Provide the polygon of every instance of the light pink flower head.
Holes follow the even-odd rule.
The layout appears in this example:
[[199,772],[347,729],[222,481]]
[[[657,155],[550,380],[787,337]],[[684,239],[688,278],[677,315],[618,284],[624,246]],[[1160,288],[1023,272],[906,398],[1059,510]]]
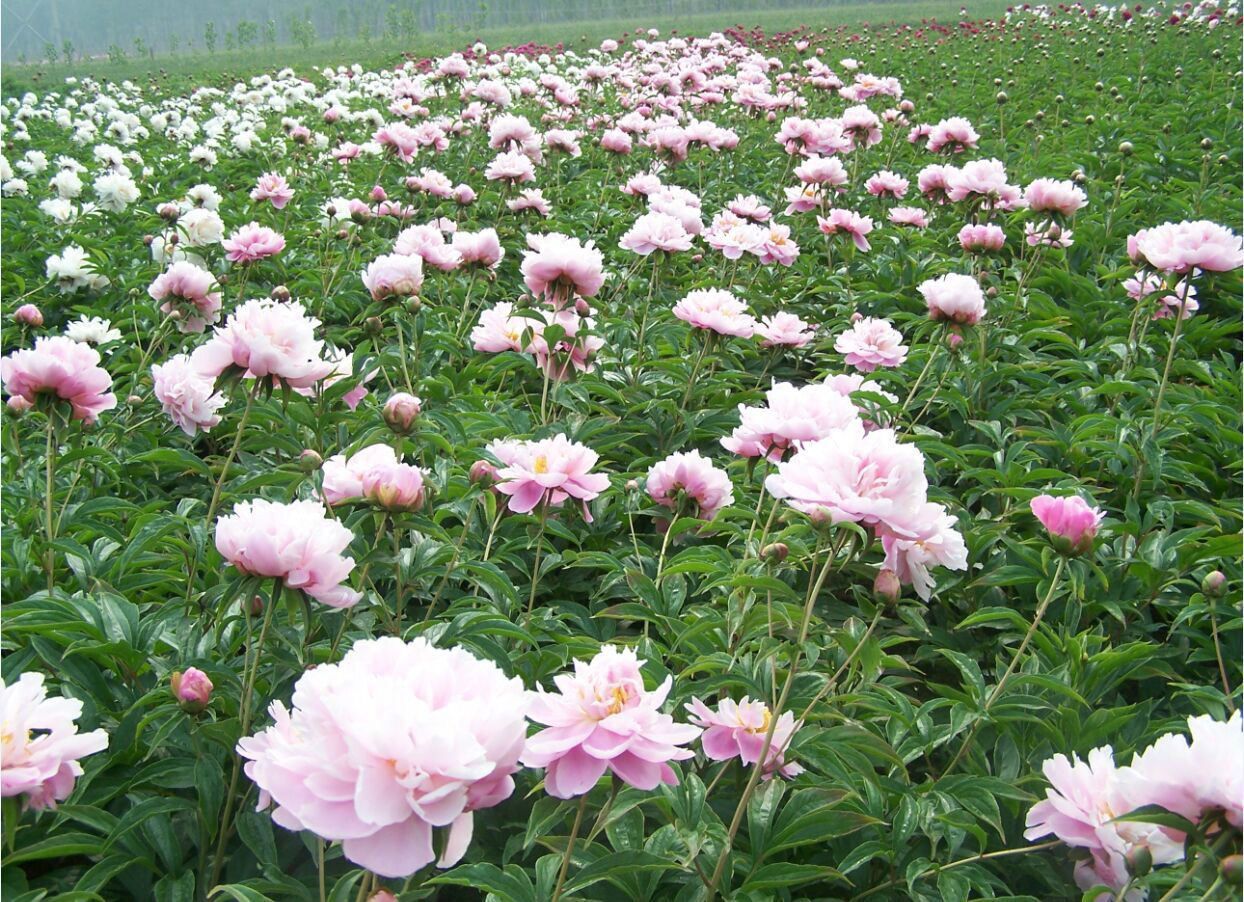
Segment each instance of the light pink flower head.
[[276,210],[283,209],[292,198],[295,193],[284,177],[277,173],[269,172],[260,176],[255,187],[250,192],[251,199],[257,201],[268,200]]
[[35,405],[40,394],[52,395],[72,405],[72,418],[94,423],[99,414],[116,406],[116,396],[108,390],[112,387],[112,378],[99,364],[102,356],[93,347],[62,336],[36,338],[33,349],[17,350],[0,360],[0,380],[9,395],[23,398],[28,404]]
[[817,217],[818,226],[821,232],[827,235],[835,235],[841,233],[850,236],[856,248],[862,252],[870,251],[870,245],[866,237],[874,228],[873,219],[842,208],[834,208],[827,217]]
[[762,338],[761,347],[782,346],[796,348],[802,347],[815,337],[815,326],[804,321],[797,315],[787,312],[779,312],[771,316],[764,317],[755,328],[755,334]]
[[633,141],[630,135],[620,129],[615,128],[607,130],[602,134],[599,142],[602,149],[621,155],[626,155],[631,153]]
[[373,140],[392,153],[402,162],[410,162],[417,152],[420,144],[418,134],[409,126],[401,122],[396,122],[384,126],[376,131],[373,136]]
[[193,713],[201,712],[208,705],[214,685],[206,673],[194,667],[189,667],[184,672],[174,671],[170,679],[170,688],[174,697],[184,709]]
[[897,199],[903,198],[907,193],[909,182],[896,173],[888,170],[882,170],[870,177],[864,185],[869,194],[879,197],[889,197]]
[[[533,336],[528,350],[534,354],[537,365],[553,380],[565,381],[578,372],[591,372],[594,368],[593,358],[604,345],[604,339],[589,333],[596,323],[590,315],[580,316],[574,309],[566,308],[558,311],[541,310],[545,322],[533,321]],[[546,327],[555,325],[561,327],[563,336],[550,347],[545,332]]]
[[532,210],[545,217],[549,216],[551,212],[551,206],[543,194],[542,190],[537,188],[519,190],[517,196],[507,201],[506,206],[514,212],[522,212],[528,210]]
[[808,183],[801,186],[791,186],[784,189],[787,206],[784,212],[787,216],[798,213],[803,213],[820,209],[826,201],[824,193],[817,183]]
[[694,327],[725,335],[746,338],[751,337],[755,328],[755,320],[747,311],[747,304],[731,292],[723,289],[699,289],[690,292],[673,307],[673,314]]
[[227,251],[226,258],[232,262],[248,263],[273,256],[285,248],[284,237],[269,228],[253,222],[240,229],[222,242],[223,248]]
[[161,312],[176,318],[178,331],[185,333],[202,332],[206,326],[218,321],[222,304],[219,291],[214,291],[216,280],[212,273],[188,261],[179,261],[171,264],[168,270],[156,278],[148,288],[148,294],[155,300],[164,302],[160,308]]
[[380,256],[371,262],[362,273],[362,281],[374,300],[381,300],[392,297],[407,297],[419,294],[424,280],[422,256],[416,255],[393,254]]
[[920,171],[917,178],[918,188],[922,195],[931,200],[938,203],[944,203],[948,200],[949,183],[950,177],[957,171],[955,167],[941,164],[930,164]]
[[755,195],[743,195],[739,194],[728,204],[728,209],[737,216],[761,224],[770,221],[772,210]]
[[1212,222],[1201,220],[1192,222],[1166,223],[1137,233],[1128,239],[1128,254],[1134,261],[1142,259],[1155,269],[1168,272],[1186,273],[1194,269],[1213,271],[1228,271],[1244,266],[1244,241],[1230,230]]
[[462,231],[455,232],[452,239],[453,248],[460,254],[464,266],[476,266],[488,269],[494,269],[504,259],[505,251],[501,244],[497,231],[493,228],[487,228],[474,233]]
[[1159,299],[1153,310],[1152,317],[1155,320],[1178,317],[1186,320],[1194,315],[1199,309],[1196,288],[1188,282],[1188,276],[1176,283],[1170,294],[1164,293]]
[[351,607],[363,597],[343,583],[354,567],[354,559],[341,555],[353,538],[352,532],[338,521],[328,517],[324,507],[317,501],[301,500],[285,503],[256,499],[237,504],[232,514],[220,517],[216,523],[215,544],[222,557],[243,574],[282,579],[286,587],[300,590],[324,604],[338,608]]
[[999,160],[990,158],[968,162],[960,169],[948,167],[945,175],[947,199],[956,202],[971,200],[983,202],[987,207],[1005,210],[1017,209],[1022,202],[1020,189],[1008,183],[1004,164]]
[[535,177],[534,165],[529,157],[520,152],[504,152],[497,155],[488,165],[485,170],[485,177],[490,180],[517,183],[533,181]]
[[1030,501],[1030,509],[1046,529],[1056,549],[1065,554],[1078,555],[1091,550],[1098,528],[1105,515],[1099,508],[1090,507],[1080,496],[1058,497],[1040,494]]
[[362,492],[366,499],[389,511],[418,510],[424,503],[424,486],[423,473],[418,467],[396,461],[377,465],[367,470],[362,477]]
[[35,304],[27,303],[18,307],[13,316],[14,320],[21,325],[28,327],[35,328],[43,326],[44,320],[41,310]]
[[200,371],[214,379],[231,365],[246,369],[248,376],[256,378],[275,377],[295,388],[308,388],[334,371],[334,363],[322,358],[323,342],[314,337],[319,320],[308,316],[300,302],[283,303],[265,298],[246,301],[231,314],[223,327],[216,327],[213,337],[192,354],[191,361]]
[[555,798],[570,798],[589,792],[607,769],[628,784],[642,790],[652,790],[662,783],[675,784],[677,779],[668,761],[690,759],[694,753],[681,747],[699,736],[699,728],[674,722],[672,716],[659,712],[673,684],[670,675],[654,692],[645,690],[639,661],[633,650],[607,645],[589,662],[574,661],[574,673],[555,676],[556,694],[539,689],[528,716],[547,727],[529,738],[521,760],[526,767],[545,767],[545,789]]
[[162,365],[152,365],[153,393],[160,402],[166,415],[189,436],[193,437],[198,430],[207,431],[219,423],[221,418],[217,411],[227,402],[225,396],[218,392],[214,393],[214,380],[195,368],[187,354],[180,354],[171,358]]
[[762,227],[756,227],[762,240],[758,247],[750,249],[758,256],[762,264],[776,263],[783,266],[791,266],[798,257],[800,252],[799,246],[791,237],[791,230],[789,226],[771,221],[767,227],[767,231]]
[[1073,231],[1048,220],[1038,224],[1027,222],[1024,227],[1026,243],[1030,246],[1042,246],[1058,248],[1067,248],[1073,245]]
[[620,247],[642,256],[646,256],[657,250],[673,253],[690,249],[693,239],[685,230],[680,220],[665,213],[653,211],[642,215],[622,237],[619,243]]
[[966,251],[973,253],[984,253],[1000,251],[1005,243],[1005,233],[1001,227],[993,224],[966,224],[959,230],[958,239],[961,247]]
[[886,529],[898,537],[914,537],[911,525],[926,501],[927,484],[923,456],[914,445],[899,443],[895,432],[889,429],[865,430],[862,423],[855,421],[821,439],[805,445],[788,460],[778,463],[778,472],[766,477],[765,488],[776,498],[785,499],[788,505],[814,517],[823,517],[832,522],[855,522]]
[[384,466],[398,463],[397,455],[393,448],[383,443],[376,443],[366,447],[347,458],[345,454],[337,454],[325,460],[322,466],[323,486],[323,498],[326,504],[333,505],[362,498],[364,494],[363,482],[365,477],[371,470]]
[[659,504],[672,510],[677,510],[679,492],[692,504],[692,508],[683,514],[710,521],[720,509],[733,503],[732,485],[725,471],[715,466],[696,449],[689,452],[676,453],[653,465],[647,474],[646,489],[650,497]]
[[930,220],[930,213],[918,207],[896,206],[889,210],[887,217],[890,222],[897,225],[903,225],[921,229],[927,228]]
[[901,584],[912,584],[921,599],[927,601],[936,585],[929,572],[931,567],[939,565],[954,570],[967,570],[967,547],[954,519],[941,504],[927,503],[916,512],[914,519],[904,525],[906,534],[915,538],[900,537],[883,531],[882,540],[885,557],[882,567],[895,573]]
[[975,325],[985,315],[985,298],[977,280],[965,274],[951,273],[921,282],[918,288],[926,303],[931,317],[935,320],[944,320],[963,325]]
[[437,220],[429,223],[409,226],[400,232],[394,242],[394,252],[399,255],[420,256],[426,264],[443,271],[451,271],[460,265],[462,261],[461,254],[450,244],[446,242],[443,226],[446,220]]
[[871,372],[879,367],[896,367],[901,365],[906,358],[908,350],[902,343],[903,337],[892,325],[888,319],[865,317],[854,322],[850,329],[838,335],[835,341],[835,351],[845,355],[845,363],[865,373]]
[[967,119],[960,117],[952,117],[943,120],[928,128],[928,149],[932,152],[960,153],[966,150],[975,148],[979,140],[979,135]]
[[25,807],[38,810],[53,806],[69,797],[78,776],[83,773],[79,759],[103,750],[108,746],[108,734],[102,729],[80,734],[75,721],[81,716],[83,705],[78,699],[47,696],[43,673],[26,672],[10,687],[0,678],[0,795],[7,797],[25,795]]
[[779,382],[766,392],[766,404],[758,406],[739,405],[740,423],[730,436],[721,439],[721,443],[727,450],[745,457],[765,457],[775,461],[781,459],[787,449],[822,438],[859,419],[857,409],[846,395],[829,383],[815,383],[799,387],[787,382]]
[[1033,212],[1055,213],[1065,217],[1070,217],[1087,203],[1087,198],[1084,192],[1070,180],[1057,180],[1046,178],[1041,178],[1033,181],[1025,188],[1023,197],[1024,205]]
[[[482,312],[478,323],[473,330],[470,336],[473,348],[477,351],[496,353],[506,351],[530,351],[532,333],[542,331],[544,323],[541,319],[514,315],[514,304],[510,302],[502,302]],[[525,333],[528,339],[524,344]]]
[[609,476],[589,472],[599,459],[598,454],[583,444],[570,441],[564,433],[547,439],[517,442],[510,445],[505,467],[499,470],[497,490],[510,497],[508,508],[515,513],[528,513],[544,502],[550,507],[559,507],[570,497],[579,502],[586,522],[593,522],[588,504],[609,486]]
[[256,735],[241,738],[236,749],[246,759],[245,774],[260,787],[259,809],[275,804],[272,821],[289,830],[307,830],[329,841],[342,840],[345,858],[386,878],[407,877],[437,859],[433,846],[433,828],[449,827],[438,866],[450,867],[463,857],[471,839],[474,811],[494,806],[513,794],[513,778],[525,743],[529,694],[518,678],[507,678],[499,668],[461,648],[438,649],[421,637],[407,643],[393,637],[357,641],[339,663],[323,664],[302,674],[294,688],[291,712],[278,700],[269,709],[274,723]]
[[475,190],[465,183],[458,185],[454,188],[453,195],[455,202],[462,206],[467,206],[475,202],[477,196]]
[[556,307],[565,306],[573,293],[583,297],[594,297],[604,283],[603,256],[590,241],[583,245],[579,240],[560,233],[551,233],[543,235],[527,235],[528,248],[519,267],[527,287],[533,295],[542,296]]
[[[763,702],[745,697],[737,703],[728,698],[720,701],[715,712],[698,698],[685,705],[691,723],[705,730],[700,739],[705,754],[710,760],[725,761],[738,757],[743,765],[752,766],[759,761],[766,736],[772,721],[772,712]],[[787,710],[778,719],[773,731],[761,778],[769,781],[775,772],[792,779],[805,769],[797,763],[785,761],[785,754],[795,733],[802,723],[795,721],[793,712]]]
[[831,187],[845,185],[850,178],[845,167],[837,157],[830,157],[812,156],[802,162],[794,169],[794,173],[799,180],[805,184],[827,185]]

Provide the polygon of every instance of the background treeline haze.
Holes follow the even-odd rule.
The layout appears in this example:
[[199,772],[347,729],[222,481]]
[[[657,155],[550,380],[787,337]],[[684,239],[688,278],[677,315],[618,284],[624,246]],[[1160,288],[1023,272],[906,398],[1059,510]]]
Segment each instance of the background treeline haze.
[[85,57],[136,58],[187,52],[211,53],[269,46],[311,45],[338,42],[401,42],[425,33],[461,33],[465,41],[473,30],[517,25],[622,18],[641,25],[644,16],[672,16],[733,11],[756,15],[768,9],[838,5],[824,0],[490,0],[273,0],[1,0],[0,15],[0,57],[5,62],[70,61]]

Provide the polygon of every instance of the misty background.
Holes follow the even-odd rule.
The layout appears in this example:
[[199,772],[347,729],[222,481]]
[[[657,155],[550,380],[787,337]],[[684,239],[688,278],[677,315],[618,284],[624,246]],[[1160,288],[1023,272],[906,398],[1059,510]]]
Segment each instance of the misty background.
[[[823,0],[492,0],[301,0],[0,0],[0,59],[7,63],[51,61],[68,62],[84,58],[132,59],[190,52],[207,53],[293,45],[307,47],[323,43],[356,42],[398,43],[426,33],[461,34],[465,42],[473,30],[529,24],[624,19],[642,26],[644,16],[672,16],[737,11],[741,14],[763,13],[765,9],[836,6]],[[763,24],[762,17],[744,24]]]

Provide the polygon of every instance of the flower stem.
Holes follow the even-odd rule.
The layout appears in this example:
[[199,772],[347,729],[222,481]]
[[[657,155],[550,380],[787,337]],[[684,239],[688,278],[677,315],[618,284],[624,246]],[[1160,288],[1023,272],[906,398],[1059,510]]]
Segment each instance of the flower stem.
[[260,389],[261,380],[256,379],[254,387],[248,396],[246,405],[237,427],[233,444],[215,485],[205,521],[209,529],[220,501],[222,488],[229,469],[237,455],[246,425],[255,399]]
[[1188,296],[1191,286],[1191,272],[1184,280],[1184,289],[1181,294],[1179,306],[1162,377],[1158,393],[1155,400],[1151,439],[1156,438],[1160,423],[1161,406],[1166,390],[1183,322]]
[[54,483],[56,448],[55,425],[55,410],[49,408],[47,426],[45,464],[45,494],[44,503],[46,545],[45,554],[45,567],[47,579],[47,590],[49,594],[54,590],[54,578],[55,556],[52,545],[55,539],[56,528],[53,516],[54,496],[55,487]]
[[547,504],[541,504],[540,529],[536,541],[536,550],[531,579],[531,586],[526,611],[529,616],[532,612],[539,579],[539,571],[543,549],[543,541],[547,519]]
[[560,898],[576,839],[578,835],[587,801],[588,794],[584,793],[580,798],[571,832],[568,838],[567,845],[562,860],[556,884],[550,902],[557,902]]

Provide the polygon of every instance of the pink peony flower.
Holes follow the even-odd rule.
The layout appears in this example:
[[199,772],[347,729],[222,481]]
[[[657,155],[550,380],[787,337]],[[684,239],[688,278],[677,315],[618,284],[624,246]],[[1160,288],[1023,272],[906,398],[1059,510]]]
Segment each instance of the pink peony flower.
[[887,215],[888,220],[893,224],[910,226],[919,229],[927,228],[929,224],[930,214],[920,208],[914,207],[898,206],[892,208]]
[[221,418],[217,412],[226,402],[225,396],[218,392],[213,394],[214,380],[196,369],[188,355],[180,354],[171,358],[162,365],[152,365],[153,392],[162,405],[165,414],[191,438],[198,430],[207,431],[219,423]]
[[452,271],[462,263],[461,254],[450,244],[446,242],[443,226],[449,221],[437,220],[432,222],[408,227],[400,232],[394,242],[394,254],[421,257],[425,263],[443,271]]
[[727,205],[730,212],[742,218],[761,224],[769,221],[771,217],[771,209],[766,205],[755,195],[743,195],[739,194]]
[[690,292],[673,307],[674,316],[697,328],[704,329],[718,334],[746,338],[752,337],[755,327],[755,320],[747,311],[747,304],[729,291],[722,289],[698,289]]
[[[563,381],[570,378],[575,372],[590,372],[594,369],[593,358],[604,345],[604,339],[589,333],[596,323],[589,315],[580,316],[575,310],[565,309],[559,311],[541,310],[545,322],[533,321],[533,336],[528,350],[534,354],[537,365],[556,381]],[[563,337],[550,348],[545,336],[545,327],[559,325],[563,331]]]
[[452,246],[461,255],[462,265],[493,269],[504,259],[505,253],[496,230],[492,228],[487,228],[477,232],[456,232],[452,239]]
[[918,174],[917,180],[919,189],[922,195],[931,200],[938,203],[944,203],[948,200],[949,183],[951,176],[957,172],[956,167],[940,164],[930,164],[922,169]]
[[419,294],[424,280],[422,257],[417,255],[392,254],[380,256],[371,262],[362,273],[362,281],[374,300],[378,301],[392,297],[407,297]]
[[[705,730],[700,739],[705,754],[710,760],[724,761],[739,757],[743,765],[750,766],[758,763],[771,722],[772,715],[767,705],[758,700],[754,701],[746,696],[738,703],[728,698],[720,701],[715,712],[699,699],[694,699],[685,706],[690,715],[691,723]],[[771,779],[775,771],[787,778],[793,778],[805,769],[797,763],[785,761],[785,754],[795,733],[803,723],[795,721],[793,712],[786,711],[778,718],[767,752],[762,775],[763,780]]]
[[662,783],[673,785],[677,778],[667,762],[692,758],[692,751],[680,747],[699,736],[699,728],[674,722],[672,717],[659,711],[673,684],[670,676],[653,692],[646,692],[635,651],[607,645],[589,662],[574,661],[574,673],[555,676],[558,695],[539,689],[528,716],[547,727],[529,738],[521,760],[525,766],[546,768],[545,788],[552,797],[569,798],[589,792],[607,769],[628,784],[642,790],[652,790]]
[[363,595],[342,584],[354,567],[354,560],[341,554],[353,538],[352,532],[338,521],[329,518],[320,502],[305,500],[284,503],[257,499],[237,504],[232,514],[220,517],[216,522],[215,543],[218,551],[239,573],[283,580],[286,587],[300,590],[324,604],[338,608],[352,607]]
[[1025,241],[1030,247],[1042,246],[1064,248],[1072,246],[1073,242],[1073,232],[1050,221],[1045,221],[1038,225],[1030,222],[1025,224]]
[[721,439],[721,443],[727,450],[745,457],[765,457],[775,461],[781,459],[787,449],[822,438],[858,419],[858,411],[846,394],[832,384],[816,383],[797,388],[789,382],[775,383],[766,394],[766,404],[762,406],[739,406],[740,424],[730,436]]
[[633,141],[631,137],[625,132],[616,128],[605,131],[600,138],[599,144],[605,150],[621,155],[627,155],[631,153]]
[[528,210],[533,210],[546,218],[550,215],[551,207],[540,189],[522,189],[517,196],[507,201],[506,206],[514,212],[522,212]]
[[215,328],[213,337],[192,354],[191,361],[199,371],[214,379],[231,365],[246,369],[248,377],[261,378],[274,377],[295,388],[308,388],[334,371],[333,362],[322,359],[323,342],[315,338],[314,331],[320,321],[307,316],[301,302],[282,303],[266,298],[246,301],[229,316],[224,326]]
[[1170,294],[1162,294],[1151,315],[1154,320],[1179,317],[1186,320],[1194,315],[1199,309],[1199,304],[1196,298],[1197,292],[1195,287],[1189,284],[1186,277],[1175,285]]
[[719,510],[733,503],[732,485],[725,471],[716,467],[696,450],[683,453],[676,453],[653,465],[647,475],[646,488],[649,495],[656,503],[676,511],[680,494],[693,504],[691,510],[682,513],[706,520],[712,520]]
[[1029,502],[1032,512],[1046,529],[1055,548],[1064,554],[1079,555],[1091,550],[1099,526],[1105,515],[1100,509],[1091,507],[1079,496],[1061,497],[1038,495]]
[[167,271],[158,276],[148,288],[148,294],[155,300],[164,302],[160,308],[161,312],[176,318],[178,330],[183,333],[202,332],[206,326],[218,321],[222,304],[220,292],[212,290],[216,287],[216,279],[209,271],[188,261],[173,262]]
[[322,466],[323,485],[322,494],[324,502],[329,506],[359,499],[364,496],[364,479],[371,470],[399,463],[396,453],[388,444],[376,443],[364,448],[347,458],[344,453],[335,455],[325,460]]
[[[531,333],[542,330],[544,323],[538,319],[513,314],[514,306],[511,302],[500,302],[492,308],[481,313],[479,321],[470,336],[473,348],[477,351],[496,353],[509,350],[516,351],[525,351],[529,349]],[[528,340],[525,345],[523,340],[526,333]]]
[[764,317],[755,328],[755,334],[762,338],[761,347],[783,346],[797,348],[802,347],[815,337],[815,327],[807,323],[795,314],[784,312],[779,312],[771,316]]
[[778,464],[778,472],[767,476],[764,487],[776,498],[785,499],[790,507],[815,517],[823,517],[832,522],[856,522],[884,529],[898,537],[916,538],[912,525],[926,501],[927,481],[925,477],[923,456],[914,445],[899,443],[892,429],[879,429],[869,432],[856,420],[816,441],[806,444],[789,459]]
[[622,237],[619,243],[620,247],[645,257],[657,250],[673,253],[690,249],[693,239],[686,231],[679,220],[665,213],[657,212],[648,212],[639,218]]
[[966,251],[972,253],[984,253],[1000,251],[1005,243],[1005,233],[1001,227],[991,224],[967,224],[962,227],[957,235],[961,247]]
[[369,469],[362,476],[362,493],[365,498],[383,508],[391,511],[416,510],[422,506],[424,499],[424,488],[423,475],[418,467],[395,461],[380,464]]
[[953,153],[960,153],[968,149],[975,149],[979,140],[979,135],[967,119],[960,117],[953,117],[943,120],[930,127],[928,134],[928,149],[935,153],[945,151]]
[[826,185],[833,187],[844,185],[848,182],[849,176],[845,167],[837,157],[829,157],[811,156],[794,169],[794,173],[799,180],[805,184]]
[[510,497],[508,508],[515,513],[528,513],[543,503],[551,507],[559,507],[569,498],[575,498],[580,504],[585,521],[591,523],[592,519],[588,504],[609,486],[608,475],[589,473],[599,456],[585,445],[571,441],[562,433],[551,438],[489,446],[505,451],[505,456],[498,455],[505,466],[499,470],[497,490]]
[[36,810],[52,807],[69,797],[82,770],[79,759],[103,750],[108,746],[108,734],[102,729],[80,734],[75,722],[82,714],[83,702],[73,698],[48,698],[42,673],[28,672],[20,675],[16,683],[8,687],[0,677],[0,795],[7,797],[25,795],[25,807]]
[[909,185],[908,180],[891,171],[882,170],[870,177],[865,184],[866,191],[873,196],[900,199],[906,195]]
[[459,184],[454,188],[453,195],[455,202],[462,206],[467,206],[475,202],[477,196],[475,191],[468,185],[464,184]]
[[533,181],[535,177],[534,165],[529,157],[519,152],[504,152],[497,155],[485,169],[485,177],[490,180],[517,183]]
[[269,172],[260,176],[255,187],[250,192],[251,199],[257,201],[268,200],[276,210],[283,209],[292,198],[295,193],[284,177],[274,172]]
[[14,312],[13,317],[15,321],[21,325],[34,328],[42,326],[44,321],[42,313],[36,305],[28,303],[22,305]]
[[1228,229],[1208,221],[1201,220],[1196,222],[1165,223],[1156,227],[1140,231],[1128,239],[1128,252],[1133,261],[1142,259],[1155,269],[1167,272],[1185,273],[1195,269],[1211,271],[1228,271],[1244,266],[1244,241]]
[[323,664],[302,674],[294,688],[291,712],[278,700],[269,708],[274,724],[255,735],[241,738],[236,749],[247,760],[245,774],[260,787],[259,808],[275,803],[273,821],[289,830],[308,830],[327,840],[342,840],[345,858],[386,878],[408,877],[434,860],[433,828],[450,827],[437,866],[450,867],[462,858],[471,839],[474,811],[494,806],[513,794],[513,775],[525,742],[529,695],[518,678],[507,678],[499,668],[461,648],[438,649],[421,637],[408,643],[393,637],[357,641],[339,663]]
[[565,306],[573,293],[583,297],[594,297],[604,282],[602,255],[589,240],[586,244],[560,233],[552,233],[544,235],[527,235],[529,250],[525,251],[520,269],[528,289],[533,295],[542,296],[556,307]]
[[865,253],[871,249],[866,237],[873,229],[873,220],[869,217],[863,216],[845,209],[837,208],[830,211],[828,217],[816,217],[821,232],[830,236],[840,233],[849,235],[858,250]]
[[881,534],[885,558],[882,568],[894,572],[902,585],[912,584],[921,600],[928,601],[935,583],[929,573],[930,567],[940,565],[953,570],[967,570],[967,548],[962,536],[957,529],[957,520],[940,504],[926,503],[917,513],[915,519],[905,525],[909,535],[915,534],[916,538],[903,538],[887,533]]
[[798,257],[800,252],[799,246],[791,238],[791,227],[778,223],[770,223],[767,232],[762,231],[758,234],[764,239],[752,252],[757,254],[762,265],[776,263],[783,266],[791,266]]
[[409,126],[401,122],[397,122],[383,126],[373,134],[373,140],[392,153],[402,162],[410,162],[418,151],[419,141],[417,133]]
[[1056,213],[1065,217],[1070,217],[1087,203],[1087,198],[1084,192],[1069,180],[1057,180],[1046,178],[1041,178],[1033,181],[1025,188],[1023,198],[1024,205],[1034,212]]
[[835,351],[845,355],[845,362],[865,373],[871,372],[878,367],[896,367],[902,365],[909,351],[902,343],[903,337],[891,324],[890,320],[867,317],[854,322],[850,329],[838,335],[835,341]]
[[1022,203],[1020,189],[1007,183],[1004,163],[996,159],[970,161],[959,170],[949,166],[945,172],[946,194],[949,200],[956,202],[971,200],[981,202],[987,207],[1005,210],[1016,210]]
[[918,290],[924,298],[932,319],[949,321],[962,325],[975,325],[985,315],[985,298],[977,281],[970,276],[956,273],[946,275],[924,281],[918,286]]
[[810,212],[821,208],[825,198],[819,185],[815,183],[809,183],[802,186],[794,186],[788,187],[784,190],[787,206],[783,212],[788,216],[798,213]]
[[109,390],[113,380],[99,364],[102,356],[89,345],[62,336],[36,338],[33,349],[17,350],[0,360],[0,381],[9,395],[20,397],[33,406],[39,395],[46,394],[71,403],[73,418],[94,424],[99,414],[116,406],[116,397]]
[[248,263],[273,256],[285,248],[284,238],[271,229],[253,222],[243,227],[222,242],[222,247],[227,251],[226,258],[232,262]]

